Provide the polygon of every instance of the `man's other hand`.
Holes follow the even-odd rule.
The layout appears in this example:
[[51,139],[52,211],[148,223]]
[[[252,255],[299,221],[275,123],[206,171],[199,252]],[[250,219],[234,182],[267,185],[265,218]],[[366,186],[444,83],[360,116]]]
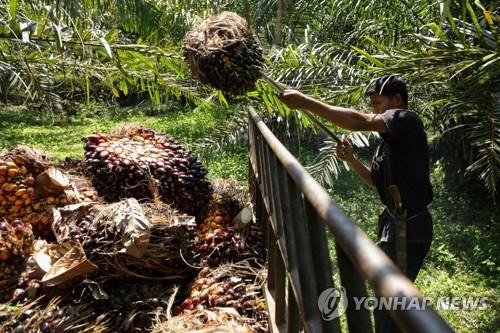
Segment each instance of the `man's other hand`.
[[353,160],[354,158],[353,152],[353,148],[352,146],[347,139],[344,139],[342,143],[337,144],[336,148],[337,156],[341,159],[348,162]]
[[279,99],[286,105],[290,108],[293,109],[299,109],[304,108],[304,106],[308,98],[307,96],[300,92],[296,90],[291,89],[287,89],[282,93],[280,94]]

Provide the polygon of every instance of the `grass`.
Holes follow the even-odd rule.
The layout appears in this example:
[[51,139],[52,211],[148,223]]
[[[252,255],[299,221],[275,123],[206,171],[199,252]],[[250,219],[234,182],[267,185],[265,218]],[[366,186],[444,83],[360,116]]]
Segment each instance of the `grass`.
[[[498,292],[500,285],[500,265],[498,257],[500,250],[499,209],[488,202],[480,203],[456,190],[445,181],[445,173],[441,164],[437,162],[432,167],[432,179],[435,191],[435,198],[430,208],[435,224],[435,235],[431,250],[415,284],[427,297],[450,296],[466,297],[474,295],[488,297],[491,306],[486,310],[476,311],[439,311],[457,332],[495,332],[500,325],[498,314]],[[31,111],[21,107],[5,107],[0,110],[0,149],[23,143],[41,148],[60,161],[66,157],[82,158],[83,152],[81,137],[97,131],[105,132],[121,123],[137,123],[172,136],[203,156],[202,160],[209,171],[209,178],[233,178],[245,184],[247,177],[247,149],[244,145],[226,148],[223,152],[215,154],[197,150],[195,143],[201,138],[209,136],[226,117],[225,113],[212,110],[194,111],[174,106],[158,110],[146,107],[136,108],[107,108],[101,105],[91,105],[79,111],[77,116],[68,117],[47,112]],[[352,172],[343,172],[332,188],[328,189],[336,203],[374,240],[378,213],[383,209],[375,192],[366,187]],[[311,160],[307,154],[301,160]]]

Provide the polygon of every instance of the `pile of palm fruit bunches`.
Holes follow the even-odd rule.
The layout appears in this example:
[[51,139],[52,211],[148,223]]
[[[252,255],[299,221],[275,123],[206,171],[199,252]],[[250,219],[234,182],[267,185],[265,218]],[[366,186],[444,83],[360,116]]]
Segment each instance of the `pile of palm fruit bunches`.
[[[252,332],[265,331],[266,317],[263,298],[257,277],[262,275],[264,262],[263,233],[255,222],[247,219],[244,224],[239,216],[251,205],[247,192],[236,198],[234,192],[224,192],[217,183],[211,184],[206,177],[207,173],[198,158],[173,139],[145,128],[129,126],[104,134],[100,132],[83,138],[85,154],[82,160],[67,159],[58,165],[41,150],[20,146],[0,153],[0,303],[0,332],[52,332],[67,331],[138,332],[158,327],[158,321],[180,316],[189,321],[189,312],[227,307],[237,312],[242,324]],[[248,268],[245,277],[238,273],[237,264]],[[227,272],[216,277],[206,273],[223,269]],[[198,294],[210,296],[201,299]]]

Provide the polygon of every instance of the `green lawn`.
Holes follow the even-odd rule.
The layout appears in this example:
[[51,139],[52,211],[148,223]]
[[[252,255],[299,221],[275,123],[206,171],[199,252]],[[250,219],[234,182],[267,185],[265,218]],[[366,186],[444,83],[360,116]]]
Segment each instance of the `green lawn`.
[[[492,303],[489,309],[480,311],[440,311],[441,315],[459,332],[495,332],[500,325],[498,301],[500,282],[500,265],[498,261],[500,250],[499,209],[490,202],[478,203],[446,185],[441,164],[435,163],[432,170],[432,178],[435,190],[435,199],[430,208],[435,222],[435,238],[423,269],[416,282],[418,288],[428,297],[447,296],[466,297],[476,295],[488,297]],[[26,144],[44,149],[55,158],[60,160],[66,157],[83,158],[82,137],[96,131],[106,131],[122,123],[136,123],[166,133],[180,141],[198,153],[194,144],[199,139],[210,135],[227,115],[213,110],[197,111],[193,112],[176,107],[168,108],[158,111],[144,107],[119,109],[93,105],[79,111],[78,115],[70,118],[45,112],[29,110],[21,107],[4,107],[0,109],[0,149],[19,144]],[[365,186],[351,173],[343,172],[333,188],[327,189],[339,206],[374,240],[377,217],[382,209],[376,194]],[[247,148],[243,145],[229,148],[218,154],[204,154],[202,159],[209,172],[209,178],[233,178],[245,183],[247,175]]]

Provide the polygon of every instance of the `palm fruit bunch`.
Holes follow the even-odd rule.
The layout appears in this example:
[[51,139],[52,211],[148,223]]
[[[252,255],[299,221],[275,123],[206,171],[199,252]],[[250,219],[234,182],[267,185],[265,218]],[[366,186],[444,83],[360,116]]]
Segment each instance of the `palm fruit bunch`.
[[155,314],[161,312],[165,312],[169,306],[169,301],[174,291],[166,285],[165,282],[157,281],[143,281],[126,280],[118,278],[98,278],[98,280],[86,280],[75,288],[67,298],[78,299],[79,304],[88,304],[91,308],[94,315],[104,318],[108,329],[107,332],[144,332],[151,328],[155,318]]
[[72,202],[73,198],[69,197],[67,192],[62,191],[59,193],[41,193],[38,188],[46,177],[42,177],[48,169],[50,165],[49,159],[44,153],[37,150],[26,147],[17,147],[0,157],[0,217],[9,221],[16,219],[21,219],[23,223],[33,225],[33,230],[36,236],[48,237],[50,234],[50,226],[52,222],[52,208],[65,205]]
[[198,242],[193,246],[192,253],[192,259],[194,263],[203,266],[207,265],[212,266],[217,266],[223,263],[237,261],[247,258],[254,258],[258,260],[262,260],[264,254],[262,249],[263,245],[263,233],[255,223],[251,223],[246,230],[241,230],[233,225],[233,220],[241,209],[242,205],[238,202],[234,200],[222,200],[224,201],[212,203],[206,216],[199,228]]
[[202,216],[211,196],[212,191],[210,183],[206,179],[207,172],[203,167],[197,157],[183,147],[176,141],[147,129],[139,127],[129,127],[114,135],[94,134],[84,139],[85,143],[87,170],[93,177],[95,187],[104,198],[109,201],[117,201],[128,196],[136,199],[153,198],[157,193],[162,200],[172,205],[180,211],[198,217]]
[[207,83],[231,95],[240,95],[254,88],[255,83],[260,77],[264,62],[262,47],[245,19],[232,12],[223,12],[207,19],[187,33],[184,39],[183,48],[186,61],[194,75],[199,78],[202,83]]
[[12,256],[29,255],[33,251],[34,237],[31,226],[30,224],[24,224],[21,220],[17,219],[10,224],[6,222],[0,222],[0,262],[9,260]]
[[194,280],[189,286],[186,292],[186,297],[178,306],[174,308],[173,313],[177,315],[191,311],[225,307],[233,308],[242,316],[255,319],[256,321],[265,323],[267,319],[266,312],[267,307],[262,292],[261,284],[265,274],[261,275],[263,271],[255,270],[246,260],[235,264],[222,265],[215,269],[206,267],[200,271]]
[[[172,211],[167,204],[144,203],[140,206],[135,199],[128,199],[117,203],[102,205],[87,203],[67,206],[54,211],[54,223],[53,228],[58,241],[76,240],[81,243],[87,258],[100,268],[101,274],[109,275],[131,276],[136,278],[151,279],[170,277],[171,280],[183,278],[190,270],[183,260],[181,253],[189,253],[192,246],[196,239],[197,227],[193,217],[189,223],[177,222],[182,216],[169,217]],[[131,254],[129,249],[136,250]]]

